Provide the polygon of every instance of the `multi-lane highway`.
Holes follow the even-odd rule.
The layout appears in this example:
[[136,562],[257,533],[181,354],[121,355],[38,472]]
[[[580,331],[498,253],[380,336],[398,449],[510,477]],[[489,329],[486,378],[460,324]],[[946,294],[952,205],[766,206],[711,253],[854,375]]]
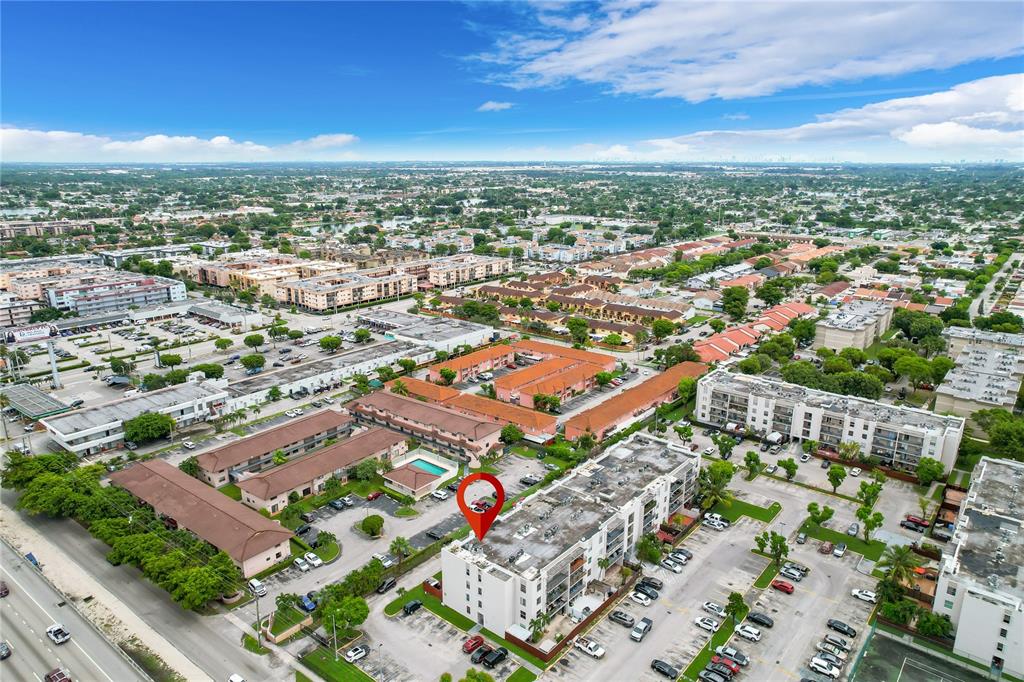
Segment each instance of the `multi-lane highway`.
[[[0,599],[0,639],[7,641],[12,650],[11,656],[0,662],[0,679],[39,681],[51,670],[62,667],[68,671],[72,679],[93,682],[130,682],[147,680],[70,605],[60,606],[64,598],[50,586],[26,560],[3,543],[0,547],[0,579],[6,583],[10,591],[8,596]],[[46,628],[55,623],[63,624],[72,637],[66,644],[56,645],[47,637]]]

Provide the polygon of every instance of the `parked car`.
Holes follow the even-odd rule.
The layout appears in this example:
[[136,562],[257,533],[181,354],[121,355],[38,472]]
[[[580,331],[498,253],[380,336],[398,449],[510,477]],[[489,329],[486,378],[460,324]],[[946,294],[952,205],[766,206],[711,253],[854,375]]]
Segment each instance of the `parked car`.
[[308,552],[303,555],[305,560],[311,567],[316,568],[321,566],[325,563],[323,561],[319,556],[312,552]]
[[875,593],[869,590],[853,589],[851,592],[852,596],[860,600],[873,604],[877,603],[877,597]]
[[850,645],[846,640],[839,636],[831,633],[826,633],[823,637],[823,642],[830,644],[845,652],[850,652]]
[[699,617],[694,620],[694,624],[699,628],[712,633],[717,632],[720,626],[720,622],[708,617]]
[[661,566],[677,574],[682,572],[682,564],[678,563],[670,558],[664,558],[660,563]]
[[6,641],[0,640],[0,661],[10,657],[11,653],[11,649],[9,643]]
[[783,564],[783,569],[797,572],[804,576],[808,575],[810,573],[810,569],[803,565],[788,561]]
[[649,576],[645,576],[639,580],[639,584],[643,584],[649,586],[655,590],[662,590],[664,587],[664,583],[660,580],[656,578]]
[[587,637],[581,637],[583,636],[577,638],[574,644],[575,647],[593,658],[600,659],[606,654],[605,649],[596,641]]
[[832,552],[833,557],[842,558],[845,554],[848,546],[844,543],[840,543],[836,545]]
[[680,554],[688,560],[692,560],[693,556],[692,552],[682,547],[678,547],[672,550],[672,554]]
[[379,498],[382,494],[380,491],[374,491],[367,495],[366,500],[369,501],[373,501]]
[[767,474],[774,474],[778,469],[777,465],[773,464],[770,464],[764,468],[764,472]]
[[642,583],[637,583],[634,588],[635,592],[638,592],[655,601],[659,596],[659,592],[648,584]]
[[820,674],[822,674],[834,679],[838,678],[841,673],[840,669],[826,661],[818,657],[815,657],[810,660],[808,665],[811,670]]
[[766,614],[753,611],[747,614],[746,620],[747,620],[767,628],[772,628],[774,624],[774,620]]
[[784,577],[794,581],[799,582],[803,579],[803,574],[798,571],[791,569],[784,568],[779,571],[780,575]]
[[705,601],[702,605],[702,609],[707,612],[720,617],[724,617],[726,615],[725,608],[721,605],[712,601]]
[[919,533],[924,533],[927,527],[909,520],[905,519],[900,522],[900,526]]
[[720,663],[712,662],[705,666],[705,670],[719,674],[727,679],[731,679],[734,673],[730,667]]
[[711,659],[711,663],[724,666],[730,671],[731,675],[737,675],[740,671],[740,667],[737,662],[717,654],[714,654]]
[[328,505],[332,508],[339,511],[343,510],[346,506],[344,502],[340,499],[335,499],[328,502]]
[[316,608],[316,603],[312,599],[305,595],[301,595],[299,600],[301,608],[307,612],[312,613]]
[[353,663],[366,657],[369,653],[369,647],[364,645],[360,645],[350,649],[345,653],[344,658],[348,663]]
[[723,656],[733,661],[743,668],[749,664],[749,658],[739,650],[734,647],[727,645],[722,645],[715,648],[715,653],[720,656]]
[[856,522],[852,522],[848,527],[846,531],[846,535],[853,537],[857,536],[859,529],[859,524]]
[[635,622],[634,617],[624,611],[618,610],[613,610],[609,616],[609,620],[610,620],[624,627],[632,628]]
[[678,670],[666,662],[659,659],[654,659],[651,664],[651,668],[660,674],[672,680],[676,680],[679,674]]
[[816,649],[827,654],[826,659],[830,656],[834,658],[836,665],[842,666],[848,657],[848,652],[839,647],[826,641],[823,641],[816,644]]
[[825,541],[826,542],[822,542],[817,551],[822,554],[830,554],[833,550],[833,543]]
[[812,455],[805,453],[800,456],[799,462],[803,463],[807,463],[806,462],[810,461]]
[[850,473],[851,477],[858,477],[862,473],[862,469],[858,467],[855,467],[851,469]]
[[442,501],[447,500],[450,494],[447,491],[438,489],[440,490],[434,490],[431,494],[431,498]]
[[707,520],[713,521],[728,527],[730,524],[729,520],[719,514],[715,513],[706,513],[704,517]]
[[46,629],[46,634],[57,646],[65,643],[71,639],[71,635],[62,624],[53,624]]
[[641,642],[653,626],[653,621],[649,618],[642,618],[632,629],[630,633],[630,639],[634,641]]
[[630,599],[634,602],[643,606],[649,606],[653,602],[650,598],[643,594],[639,592],[631,592]]
[[783,580],[776,579],[771,582],[771,586],[772,588],[787,594],[793,594],[795,588],[793,584]]
[[419,600],[413,600],[403,605],[403,613],[407,616],[413,614],[423,606],[423,602]]
[[728,682],[729,679],[717,673],[707,670],[701,670],[698,674],[698,680],[701,682]]
[[852,638],[855,638],[857,634],[856,630],[842,621],[835,619],[829,619],[827,622],[827,627],[835,631]]
[[392,577],[388,577],[383,580],[376,590],[378,594],[383,594],[392,589],[396,586],[396,580]]
[[484,644],[483,636],[475,635],[465,641],[462,647],[463,653],[470,653]]
[[759,641],[761,637],[761,633],[759,629],[748,624],[745,623],[738,626],[735,631],[737,635],[749,641],[755,642]]
[[484,644],[474,651],[471,655],[470,659],[472,664],[480,664],[485,657],[493,651],[492,647],[486,644]]
[[494,668],[502,662],[508,657],[508,650],[503,647],[498,647],[483,658],[482,663],[485,668]]

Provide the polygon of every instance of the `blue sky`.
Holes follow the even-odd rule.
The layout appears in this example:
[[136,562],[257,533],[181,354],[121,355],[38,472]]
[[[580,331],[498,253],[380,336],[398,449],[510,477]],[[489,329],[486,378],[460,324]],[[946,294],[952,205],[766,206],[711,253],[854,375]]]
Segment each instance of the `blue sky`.
[[510,160],[685,161],[694,160],[846,160],[857,161],[1024,160],[1024,80],[1021,60],[1023,11],[1020,3],[621,3],[607,3],[110,3],[3,3],[0,152],[7,161]]

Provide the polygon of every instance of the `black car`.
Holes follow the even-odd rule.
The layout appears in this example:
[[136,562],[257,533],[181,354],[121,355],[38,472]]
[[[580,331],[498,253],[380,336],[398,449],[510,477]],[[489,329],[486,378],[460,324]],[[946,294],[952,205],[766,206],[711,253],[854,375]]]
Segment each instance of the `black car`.
[[526,487],[529,487],[535,485],[541,481],[533,476],[527,476],[520,479],[520,484]]
[[388,591],[396,586],[396,581],[394,577],[390,577],[383,580],[377,589],[377,593],[382,594]]
[[5,641],[0,640],[0,660],[8,658],[11,654],[11,649],[8,643]]
[[746,618],[747,620],[767,628],[772,628],[774,624],[774,620],[766,614],[759,612],[750,612]]
[[925,527],[915,522],[904,519],[900,522],[900,526],[919,533],[923,533],[926,529]]
[[827,624],[828,628],[852,638],[856,637],[857,633],[855,629],[843,622],[835,619],[828,619]]
[[659,592],[654,588],[642,583],[638,583],[634,588],[634,591],[642,594],[648,597],[653,600],[656,600],[659,596]]
[[487,645],[482,645],[474,651],[471,656],[471,662],[474,664],[479,664],[488,654],[492,653],[493,649]]
[[660,674],[672,680],[676,680],[679,674],[678,670],[666,662],[659,659],[654,659],[651,663],[651,668]]
[[303,535],[309,531],[311,527],[308,523],[304,523],[299,526],[295,529],[295,533],[300,536]]
[[639,582],[640,584],[649,586],[655,590],[662,590],[664,586],[663,582],[658,579],[653,577],[645,576]]
[[423,602],[419,600],[413,600],[403,605],[403,613],[408,616],[414,613],[418,610],[423,606]]
[[493,668],[503,662],[508,656],[508,652],[506,648],[502,647],[499,647],[485,656],[482,661],[485,668]]
[[707,670],[702,670],[698,675],[698,679],[701,682],[728,682],[729,679],[717,673]]
[[443,534],[437,530],[431,529],[426,532],[427,537],[433,540],[439,540],[443,538]]
[[827,459],[823,459],[821,463],[821,468],[824,469],[829,469],[831,465],[830,461]]
[[728,679],[732,678],[733,674],[732,670],[727,666],[720,663],[709,663],[705,668],[705,670],[719,674]]
[[688,559],[686,560],[692,560],[693,556],[692,552],[682,547],[677,547],[672,550],[674,554],[675,553],[681,554]]
[[609,620],[610,620],[628,628],[632,628],[635,622],[635,618],[626,612],[619,610],[614,610],[609,616]]
[[766,452],[770,449],[771,445],[768,443],[761,443],[763,444],[759,448],[761,452]]

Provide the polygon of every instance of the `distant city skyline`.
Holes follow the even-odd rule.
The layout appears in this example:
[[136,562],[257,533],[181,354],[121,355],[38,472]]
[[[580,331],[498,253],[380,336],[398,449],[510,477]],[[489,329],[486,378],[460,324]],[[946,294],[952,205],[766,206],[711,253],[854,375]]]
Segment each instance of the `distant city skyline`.
[[0,160],[12,162],[491,161],[681,162],[708,161],[876,162],[1024,162],[1024,7],[1020,2],[697,3],[654,0],[642,3],[4,3],[0,70],[3,105]]

